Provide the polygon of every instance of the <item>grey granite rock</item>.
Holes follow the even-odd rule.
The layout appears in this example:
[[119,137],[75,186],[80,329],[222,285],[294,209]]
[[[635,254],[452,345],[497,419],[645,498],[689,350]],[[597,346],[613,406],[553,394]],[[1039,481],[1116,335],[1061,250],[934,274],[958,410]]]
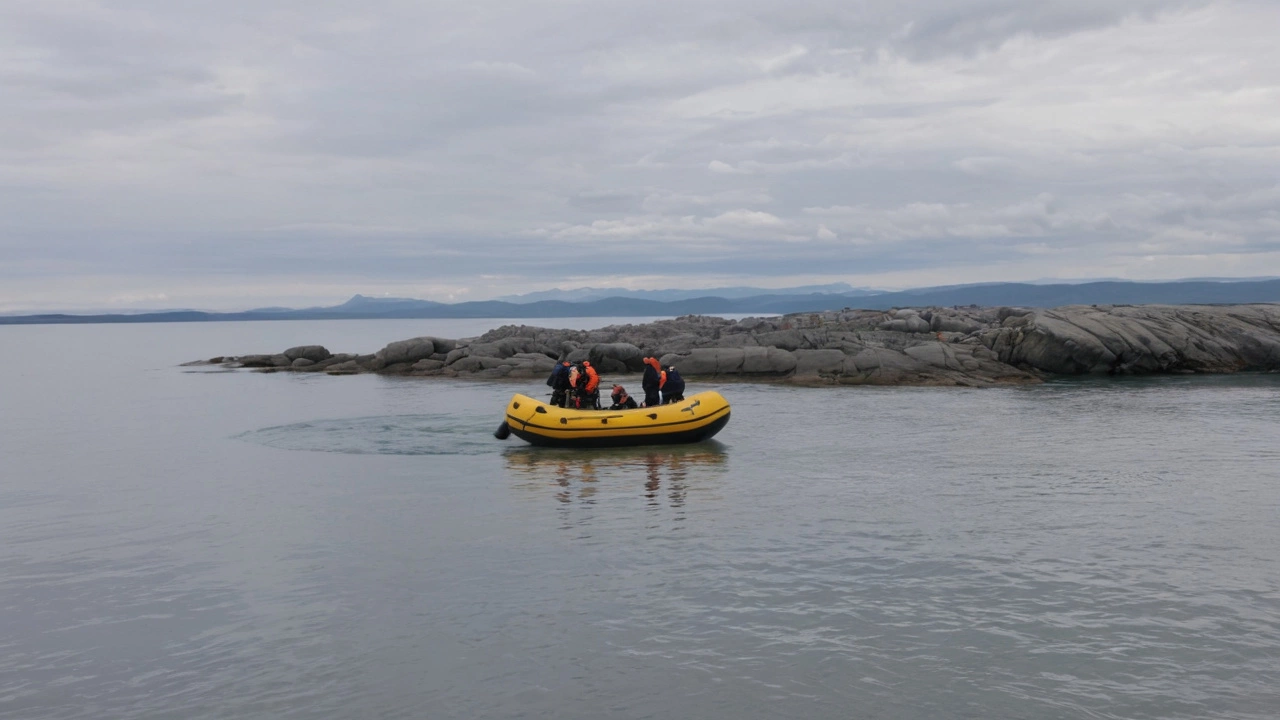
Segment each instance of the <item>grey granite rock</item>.
[[234,360],[240,366],[246,368],[266,368],[275,366],[272,355],[266,354],[255,354],[253,355],[240,356]]
[[294,347],[285,350],[283,354],[292,361],[303,359],[316,363],[329,359],[332,355],[325,347],[317,345],[310,345]]
[[697,348],[681,353],[671,353],[660,356],[659,361],[663,367],[677,366],[682,376],[709,376],[741,373],[745,352],[743,348]]
[[792,351],[809,347],[805,337],[800,331],[793,329],[768,331],[756,335],[757,345],[767,347],[774,347],[784,350]]
[[846,355],[842,350],[828,349],[817,349],[813,350],[801,349],[794,352],[796,363],[794,374],[799,379],[809,379],[826,376],[843,374]]
[[329,366],[325,370],[326,373],[334,375],[356,374],[363,371],[360,367],[354,360],[349,360]]
[[407,340],[392,342],[376,353],[376,369],[381,369],[386,366],[401,363],[414,363],[421,359],[428,358],[437,351],[435,338],[425,336]]
[[638,346],[627,342],[596,343],[588,349],[588,359],[596,367],[598,372],[639,372],[643,370],[643,361],[644,353]]
[[281,353],[215,358],[225,367],[339,374],[365,373],[543,379],[559,359],[590,360],[603,375],[640,372],[642,357],[657,356],[664,365],[676,365],[687,378],[761,378],[804,384],[952,384],[973,386],[1037,381],[1055,375],[1280,371],[1280,304],[1226,306],[1073,306],[1044,310],[1004,307],[898,308],[891,311],[861,310],[797,314],[774,318],[748,318],[741,321],[689,316],[640,325],[620,325],[588,331],[558,330],[521,325],[498,328],[477,338],[458,340],[424,337],[389,344],[375,355],[332,355],[322,346],[300,346]]
[[790,351],[774,347],[763,347],[743,347],[743,355],[742,372],[746,375],[780,376],[787,375],[795,371],[797,364],[796,356]]

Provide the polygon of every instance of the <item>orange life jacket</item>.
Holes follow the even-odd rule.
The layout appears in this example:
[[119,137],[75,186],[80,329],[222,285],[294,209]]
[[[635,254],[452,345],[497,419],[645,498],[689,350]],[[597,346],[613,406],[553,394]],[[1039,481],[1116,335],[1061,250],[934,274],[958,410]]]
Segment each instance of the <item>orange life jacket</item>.
[[595,391],[599,383],[599,378],[598,374],[589,362],[583,361],[583,367],[587,376],[587,383],[585,388],[588,393]]

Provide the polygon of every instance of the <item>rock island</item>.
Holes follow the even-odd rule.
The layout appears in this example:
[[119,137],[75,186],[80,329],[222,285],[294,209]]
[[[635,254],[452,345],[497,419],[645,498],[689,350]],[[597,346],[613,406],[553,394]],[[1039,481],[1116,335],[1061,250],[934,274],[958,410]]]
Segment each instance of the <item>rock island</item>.
[[708,316],[687,316],[644,324],[624,324],[586,331],[507,325],[470,339],[420,337],[394,342],[371,354],[335,354],[321,346],[299,346],[278,353],[220,357],[188,363],[275,372],[321,372],[334,375],[365,373],[472,378],[545,378],[558,360],[589,360],[603,374],[639,373],[643,357],[653,356],[690,378],[759,380],[797,384],[940,385],[979,386],[1039,382],[1056,376],[1270,372],[1280,371],[1280,304],[1243,305],[1094,305],[1039,309],[1012,307],[943,307],[829,311],[731,320]]

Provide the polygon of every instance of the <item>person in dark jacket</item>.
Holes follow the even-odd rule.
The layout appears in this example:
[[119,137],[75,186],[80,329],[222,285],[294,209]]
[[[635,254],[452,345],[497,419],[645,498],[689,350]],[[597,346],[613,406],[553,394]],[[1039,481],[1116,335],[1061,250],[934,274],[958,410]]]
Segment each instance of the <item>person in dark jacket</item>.
[[630,409],[634,409],[638,407],[636,400],[632,397],[628,395],[624,387],[620,385],[613,385],[611,396],[613,403],[609,409],[611,410]]
[[654,407],[661,403],[659,392],[665,380],[665,375],[658,360],[652,357],[644,357],[643,362],[645,367],[641,385],[645,395],[642,407]]
[[666,378],[662,388],[663,404],[683,401],[684,395],[685,384],[683,379],[674,366],[669,366],[666,371]]
[[550,405],[557,407],[567,407],[568,391],[570,387],[569,380],[569,372],[571,365],[567,360],[556,365],[547,380],[547,385],[553,389]]

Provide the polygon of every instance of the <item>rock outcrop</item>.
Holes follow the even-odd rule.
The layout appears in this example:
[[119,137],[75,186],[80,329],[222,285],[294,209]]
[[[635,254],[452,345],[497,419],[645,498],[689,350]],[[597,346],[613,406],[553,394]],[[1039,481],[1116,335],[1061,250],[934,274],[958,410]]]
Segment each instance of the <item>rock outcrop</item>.
[[370,355],[333,354],[321,346],[292,347],[282,353],[220,357],[195,363],[250,368],[266,372],[380,373],[397,375],[496,378],[544,378],[558,360],[590,360],[602,374],[639,373],[643,357],[654,356],[691,378],[758,379],[805,384],[947,385],[984,386],[995,384],[1036,382],[1052,376],[1175,373],[1213,373],[1280,370],[1280,304],[1222,306],[1069,306],[1048,310],[1002,307],[903,308],[890,311],[850,310],[738,320],[698,316],[583,331],[508,325],[471,339],[416,338],[395,342]]

